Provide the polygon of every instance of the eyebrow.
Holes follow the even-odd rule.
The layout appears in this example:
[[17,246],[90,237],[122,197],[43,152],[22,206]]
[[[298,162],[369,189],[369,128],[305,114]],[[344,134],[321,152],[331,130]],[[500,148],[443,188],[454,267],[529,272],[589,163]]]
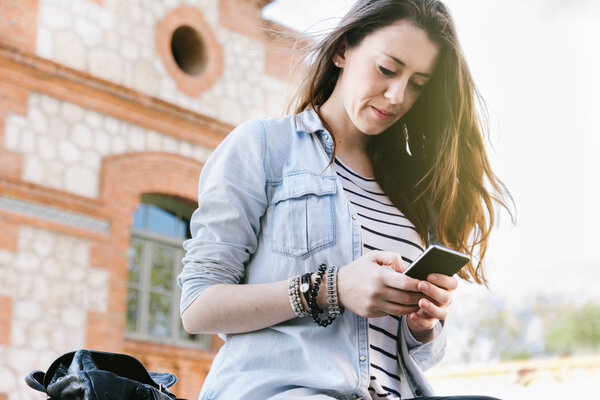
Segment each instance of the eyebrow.
[[[398,64],[404,67],[406,67],[406,65],[402,60],[398,59],[398,58],[386,53],[384,53],[386,56],[390,58]],[[417,75],[419,75],[425,78],[431,78],[431,75],[427,73],[418,72],[414,74]]]

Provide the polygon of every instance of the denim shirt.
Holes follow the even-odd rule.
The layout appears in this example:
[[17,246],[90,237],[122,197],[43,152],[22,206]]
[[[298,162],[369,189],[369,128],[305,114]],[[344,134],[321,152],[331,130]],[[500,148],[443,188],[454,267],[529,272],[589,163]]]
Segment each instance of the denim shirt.
[[[299,114],[280,118],[251,120],[235,128],[216,149],[204,166],[199,180],[198,207],[191,219],[192,238],[185,242],[184,267],[177,280],[182,289],[181,310],[185,310],[205,289],[215,284],[250,284],[286,280],[291,276],[315,271],[321,263],[344,266],[362,255],[361,229],[332,167],[328,165],[333,149],[333,140],[311,108]],[[347,311],[326,329],[316,325],[309,317],[292,319],[255,332],[222,335],[225,343],[216,356],[202,389],[200,399],[242,399],[333,398],[346,399],[369,398],[369,352],[367,319]],[[445,328],[428,344],[421,344],[411,336],[405,321],[400,326],[398,353],[401,367],[415,396],[433,395],[421,371],[440,361],[445,347]]]

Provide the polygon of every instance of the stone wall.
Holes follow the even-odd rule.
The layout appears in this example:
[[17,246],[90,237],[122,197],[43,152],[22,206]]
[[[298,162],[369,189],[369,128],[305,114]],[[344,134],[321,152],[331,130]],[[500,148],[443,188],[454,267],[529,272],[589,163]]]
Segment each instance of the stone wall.
[[4,148],[24,155],[22,177],[24,181],[47,186],[79,195],[96,198],[99,194],[102,160],[105,156],[134,152],[157,151],[173,153],[202,162],[206,161],[210,153],[210,148],[177,139],[163,133],[141,127],[75,104],[38,93],[30,93],[26,116],[9,113],[5,121]]
[[0,345],[0,371],[0,392],[11,393],[17,388],[25,393],[24,376],[31,371],[50,364],[57,356],[76,348],[84,348],[86,343],[86,333],[87,315],[89,311],[106,312],[108,297],[108,270],[90,266],[90,242],[73,237],[22,225],[19,229],[18,248],[14,251],[0,250],[0,297],[12,298],[12,316],[10,338],[7,343]]
[[[219,25],[219,0],[180,1],[176,0],[159,1],[147,0],[105,0],[102,5],[82,0],[40,0],[39,21],[37,34],[36,53],[40,56],[136,90],[147,95],[160,98],[174,104],[232,124],[237,124],[252,117],[281,114],[284,95],[287,91],[287,84],[265,73],[266,43],[254,37],[248,37]],[[178,89],[176,80],[170,75],[160,57],[160,52],[169,52],[170,49],[156,48],[154,37],[156,27],[166,15],[182,5],[190,6],[200,11],[223,50],[222,77],[199,96],[190,96]],[[209,48],[209,57],[217,51]]]
[[[83,348],[134,354],[152,370],[176,372],[181,381],[173,388],[178,397],[196,398],[221,340],[214,336],[209,349],[188,348],[126,338],[125,331],[127,284],[127,260],[132,216],[143,194],[152,193],[195,201],[198,175],[212,150],[236,124],[252,117],[280,115],[288,93],[288,68],[294,63],[285,49],[290,43],[265,34],[261,28],[280,29],[276,24],[264,24],[259,11],[270,0],[25,0],[0,2],[0,400],[41,399],[46,397],[26,387],[23,378],[32,369],[46,369],[52,360],[67,351]],[[169,44],[173,29],[187,24],[202,35],[209,58],[205,70],[196,77],[176,69]]]

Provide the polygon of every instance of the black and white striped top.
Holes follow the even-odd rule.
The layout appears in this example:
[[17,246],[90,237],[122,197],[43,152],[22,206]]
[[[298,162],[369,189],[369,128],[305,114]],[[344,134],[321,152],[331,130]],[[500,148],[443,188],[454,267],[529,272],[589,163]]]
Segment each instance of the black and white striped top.
[[[364,253],[373,250],[395,251],[401,254],[403,259],[409,264],[424,251],[421,239],[412,223],[394,206],[383,192],[375,180],[362,177],[336,158],[333,167],[341,181],[345,194],[358,218],[362,231]],[[369,354],[371,379],[369,389],[369,393],[373,399],[387,399],[412,398],[413,394],[399,365],[398,336],[401,317],[387,316],[386,317],[369,319],[369,327],[368,334],[370,349]]]

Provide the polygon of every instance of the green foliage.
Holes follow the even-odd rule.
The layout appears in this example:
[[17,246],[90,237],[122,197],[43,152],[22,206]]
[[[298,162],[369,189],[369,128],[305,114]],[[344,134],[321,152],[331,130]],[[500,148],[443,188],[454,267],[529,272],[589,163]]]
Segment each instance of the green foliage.
[[515,348],[506,348],[500,351],[500,360],[506,360],[529,359],[535,356],[534,352],[532,350],[525,347]]
[[589,351],[595,351],[600,349],[600,305],[590,302],[578,307],[568,306],[563,306],[555,310],[546,320],[544,337],[546,344],[546,349],[548,353],[558,355],[569,355]]
[[529,319],[528,315],[521,313],[509,308],[505,308],[505,304],[490,304],[485,316],[480,319],[474,327],[471,339],[468,343],[469,347],[473,347],[479,342],[488,342],[493,350],[490,356],[495,359],[508,360],[530,358],[535,355],[532,349],[526,346],[524,337],[526,333]]
[[472,348],[490,348],[489,359],[504,360],[525,359],[539,357],[571,355],[596,352],[600,352],[600,303],[591,301],[584,304],[575,304],[555,298],[540,297],[518,308],[512,308],[501,302],[487,304],[484,311],[474,316],[465,342],[467,347],[462,355],[465,361],[470,361]]

